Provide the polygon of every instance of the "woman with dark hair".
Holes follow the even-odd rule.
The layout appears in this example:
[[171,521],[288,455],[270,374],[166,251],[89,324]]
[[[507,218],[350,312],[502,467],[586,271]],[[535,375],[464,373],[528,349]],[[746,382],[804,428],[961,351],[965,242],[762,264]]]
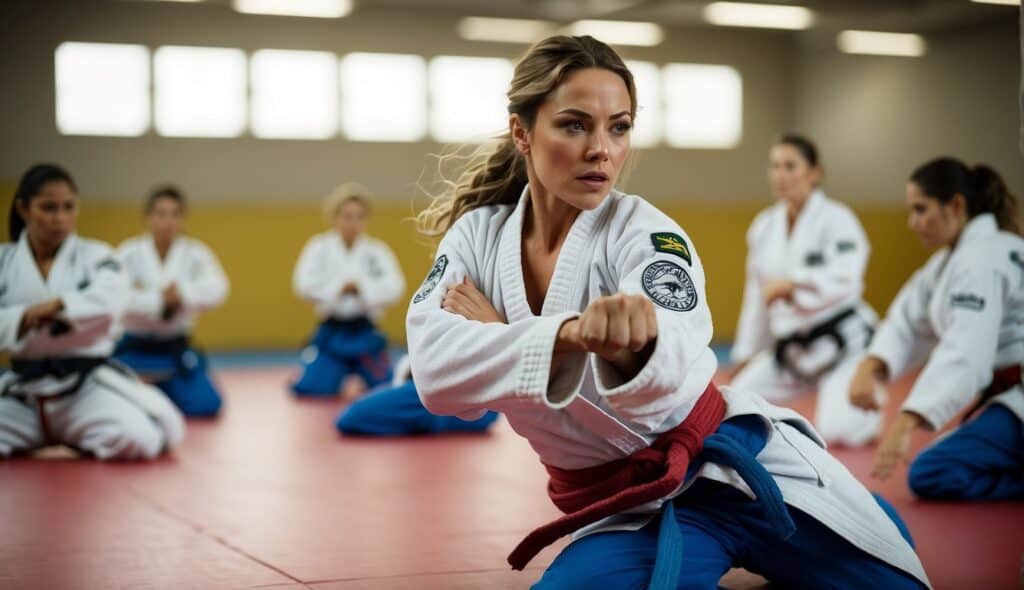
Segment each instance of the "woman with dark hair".
[[773,402],[781,402],[797,394],[817,390],[818,394],[814,425],[827,442],[857,446],[867,444],[877,435],[881,419],[879,412],[862,410],[850,404],[846,392],[854,370],[871,336],[876,314],[862,299],[870,246],[857,216],[846,206],[827,197],[821,187],[823,171],[815,144],[800,135],[783,135],[770,151],[769,182],[777,202],[757,215],[747,234],[746,283],[739,325],[731,355],[734,364],[732,386],[760,393]]
[[393,379],[387,340],[375,325],[387,308],[395,304],[405,290],[405,282],[396,257],[386,243],[364,234],[371,209],[371,195],[366,188],[354,183],[338,186],[324,201],[324,217],[332,226],[331,230],[313,236],[303,248],[293,274],[293,290],[303,299],[313,303],[321,322],[301,355],[302,375],[290,387],[297,396],[336,396],[347,377],[358,376],[370,389]]
[[892,304],[850,386],[849,395],[853,404],[866,409],[880,408],[873,390],[927,359],[896,419],[890,424],[877,452],[874,475],[884,478],[908,455],[911,433],[918,428],[937,431],[970,406],[961,426],[922,452],[909,468],[909,487],[921,498],[956,500],[986,500],[1024,498],[1024,391],[1021,387],[1021,365],[1024,360],[1024,240],[1020,235],[1017,201],[994,170],[981,164],[972,168],[953,158],[938,158],[916,169],[907,184],[908,224],[926,246],[940,249],[906,283]]
[[[575,537],[544,573],[535,589],[620,588],[715,588],[728,568],[738,565],[792,588],[923,588],[928,582],[919,560],[894,520],[860,483],[827,452],[811,425],[791,410],[772,406],[757,394],[713,385],[717,363],[709,345],[713,330],[701,260],[681,227],[645,200],[614,189],[630,151],[630,131],[638,110],[632,73],[610,47],[590,37],[555,36],[536,44],[517,64],[508,94],[508,131],[419,216],[421,232],[441,238],[432,269],[412,299],[407,318],[410,357],[419,395],[430,412],[473,419],[489,410],[503,412],[514,430],[527,439],[550,475],[548,494],[565,516],[532,532],[508,557],[514,568],[522,569],[539,550],[566,534]],[[465,302],[469,291],[478,293],[488,312]]]
[[109,364],[109,356],[114,347],[113,332],[128,296],[128,283],[109,245],[75,235],[78,212],[78,192],[70,175],[58,165],[42,164],[30,168],[22,177],[12,203],[9,225],[11,243],[0,245],[0,350],[11,356],[11,370],[0,376],[0,456],[29,452],[45,445],[63,444],[100,459],[151,459],[181,441],[185,425],[178,410],[157,390]]
[[201,241],[182,234],[184,217],[187,209],[184,195],[178,188],[168,185],[154,189],[146,201],[145,212],[148,233],[129,239],[118,247],[118,257],[123,265],[132,289],[124,317],[125,334],[115,350],[116,357],[163,391],[186,416],[209,417],[218,414],[222,403],[220,394],[208,375],[206,357],[192,346],[190,339],[198,314],[221,305],[227,296],[229,283],[214,253]]

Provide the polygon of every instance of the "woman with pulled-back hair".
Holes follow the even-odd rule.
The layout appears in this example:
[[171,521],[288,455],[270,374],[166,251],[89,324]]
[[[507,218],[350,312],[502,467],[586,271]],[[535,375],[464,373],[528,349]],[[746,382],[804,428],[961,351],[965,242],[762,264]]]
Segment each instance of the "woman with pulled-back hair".
[[1010,193],[998,173],[983,164],[970,168],[955,158],[937,158],[915,169],[906,188],[910,227],[927,247],[940,248],[909,280],[893,302],[850,386],[850,402],[865,409],[879,408],[873,392],[876,386],[899,377],[923,360],[927,359],[897,417],[889,426],[877,452],[874,474],[884,478],[907,457],[912,431],[918,428],[936,431],[943,428],[961,411],[969,409],[961,426],[920,454],[909,469],[909,487],[921,498],[954,500],[992,500],[1024,497],[1024,391],[1021,387],[1021,367],[1024,355],[1024,240],[1020,235],[1017,199]]
[[63,444],[100,459],[152,459],[179,442],[185,433],[181,413],[157,390],[108,362],[114,346],[113,334],[130,292],[128,282],[109,245],[75,235],[79,199],[73,177],[59,165],[41,164],[30,168],[22,177],[12,203],[9,225],[11,243],[0,245],[0,351],[11,356],[11,370],[0,376],[0,457],[29,452],[47,445]]
[[407,317],[410,358],[418,392],[428,411],[471,419],[491,410],[504,412],[511,426],[531,444],[550,475],[548,494],[565,516],[530,533],[509,556],[510,565],[520,570],[543,548],[568,533],[575,537],[538,580],[534,589],[621,588],[715,588],[728,568],[739,565],[793,588],[923,588],[928,580],[901,526],[826,450],[811,425],[793,411],[773,406],[756,394],[716,387],[711,381],[718,363],[709,347],[713,327],[704,289],[704,269],[690,239],[674,221],[643,199],[614,189],[630,149],[630,131],[638,110],[632,74],[612,48],[590,37],[556,36],[538,43],[518,62],[508,94],[508,132],[419,217],[423,233],[441,238],[433,267],[414,296]]

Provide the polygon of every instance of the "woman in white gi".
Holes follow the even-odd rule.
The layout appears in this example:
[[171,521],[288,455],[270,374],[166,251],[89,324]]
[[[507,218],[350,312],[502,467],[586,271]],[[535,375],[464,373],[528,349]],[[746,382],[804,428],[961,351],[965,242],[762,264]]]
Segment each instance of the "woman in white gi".
[[879,412],[860,409],[849,404],[847,391],[851,376],[870,339],[876,314],[862,299],[870,245],[855,214],[844,205],[827,197],[820,185],[823,172],[816,147],[806,138],[792,134],[782,136],[770,150],[769,183],[777,202],[757,215],[747,233],[746,286],[736,339],[731,354],[734,365],[732,385],[739,389],[758,392],[774,403],[803,392],[819,390],[814,425],[826,441],[854,445],[865,445],[877,435],[881,418]]
[[339,187],[326,198],[324,209],[325,216],[333,226],[330,230],[312,237],[304,247],[294,271],[293,285],[298,296],[313,303],[322,322],[302,354],[302,376],[291,387],[296,396],[335,396],[346,377],[357,374],[370,388],[390,381],[392,375],[386,338],[374,325],[388,307],[392,306],[405,291],[404,279],[395,255],[385,243],[363,234],[370,211],[370,192],[356,184],[346,184]]
[[186,416],[209,417],[218,414],[222,403],[220,394],[208,375],[206,356],[192,347],[190,337],[199,313],[220,306],[228,294],[228,281],[214,253],[201,241],[182,234],[186,203],[183,193],[173,185],[155,188],[146,201],[145,211],[149,233],[125,241],[118,249],[118,255],[132,288],[124,319],[125,335],[118,344],[115,356],[166,393]]
[[152,459],[179,442],[185,433],[181,414],[158,390],[107,364],[114,345],[112,331],[129,295],[128,282],[109,245],[83,238],[74,233],[78,212],[78,198],[72,177],[58,165],[40,164],[29,169],[18,184],[9,219],[10,243],[0,245],[0,350],[11,356],[11,370],[0,376],[0,456],[22,453],[53,444],[63,444],[100,459]]
[[879,407],[874,391],[879,384],[896,378],[928,358],[899,414],[888,428],[877,452],[874,474],[884,478],[907,457],[912,432],[916,429],[940,430],[964,409],[970,408],[962,425],[921,453],[909,468],[909,486],[919,497],[954,500],[988,500],[1024,498],[1024,391],[1021,387],[1021,365],[1024,360],[1024,246],[1017,215],[1017,202],[997,173],[983,164],[970,168],[957,159],[940,158],[922,165],[912,175],[906,189],[910,227],[926,246],[940,249],[911,277],[894,300],[851,384],[849,394],[853,404],[870,409]]
[[[595,38],[559,36],[538,43],[517,65],[508,95],[509,132],[419,218],[427,235],[442,235],[434,266],[413,298],[406,321],[413,372],[422,401],[433,412],[471,419],[490,409],[504,413],[515,430],[529,441],[550,475],[549,495],[566,516],[531,533],[508,558],[513,567],[522,568],[538,550],[562,535],[576,532],[576,538],[555,560],[534,588],[713,588],[728,569],[737,564],[793,588],[922,588],[928,583],[916,554],[881,506],[824,447],[812,427],[795,412],[770,405],[757,394],[728,389],[721,392],[710,382],[717,365],[709,344],[713,332],[701,262],[688,237],[673,220],[642,199],[613,189],[630,150],[630,130],[637,110],[633,77],[616,53]],[[478,292],[491,313],[470,312],[466,301]]]

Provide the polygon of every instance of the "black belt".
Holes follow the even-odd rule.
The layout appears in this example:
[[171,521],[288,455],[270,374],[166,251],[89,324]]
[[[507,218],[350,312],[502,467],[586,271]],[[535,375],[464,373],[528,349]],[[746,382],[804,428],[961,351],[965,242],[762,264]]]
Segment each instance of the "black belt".
[[374,327],[369,317],[361,316],[360,317],[348,319],[343,319],[334,317],[330,317],[323,321],[323,324],[333,328],[350,330],[367,329]]
[[[0,391],[0,396],[7,396],[26,404],[33,399],[55,399],[69,396],[77,392],[91,372],[100,366],[108,364],[109,359],[105,357],[61,357],[35,360],[29,360],[11,359],[11,369],[19,378],[8,386],[4,391]],[[71,376],[77,376],[72,386],[55,395],[39,397],[25,394],[10,393],[9,388],[15,385],[39,379],[48,376],[62,379]]]
[[30,381],[48,376],[63,378],[77,374],[87,374],[96,368],[107,363],[107,357],[60,357],[35,360],[12,359],[11,368],[18,376],[21,382]]
[[821,338],[833,338],[840,352],[844,351],[846,347],[846,341],[838,328],[843,321],[857,314],[856,308],[850,308],[843,311],[814,327],[809,331],[795,334],[778,340],[775,345],[774,354],[776,365],[780,368],[788,368],[800,377],[807,377],[799,374],[793,367],[788,367],[786,361],[786,352],[792,346],[798,346],[805,349]]

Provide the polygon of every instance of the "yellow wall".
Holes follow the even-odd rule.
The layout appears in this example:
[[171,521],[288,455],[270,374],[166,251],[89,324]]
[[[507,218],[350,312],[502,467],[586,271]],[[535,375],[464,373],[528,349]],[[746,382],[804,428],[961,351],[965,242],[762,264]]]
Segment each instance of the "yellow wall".
[[[300,346],[316,322],[310,305],[298,300],[291,291],[291,270],[307,237],[324,229],[317,204],[256,204],[234,203],[194,204],[188,223],[189,232],[210,245],[220,258],[231,281],[231,295],[226,305],[202,317],[196,337],[211,350],[284,348]],[[675,204],[661,203],[661,208],[674,217],[690,235],[704,263],[708,278],[708,296],[716,323],[715,340],[724,342],[732,339],[741,302],[746,228],[763,203],[723,204],[708,202],[688,202]],[[904,280],[927,256],[904,224],[904,213],[901,207],[856,207],[874,248],[868,272],[868,300],[882,313]],[[391,244],[405,272],[409,291],[416,289],[432,262],[409,221],[410,206],[377,204],[369,232]],[[85,198],[79,225],[80,234],[115,243],[141,231],[141,214],[134,204]],[[383,319],[383,328],[396,343],[404,343],[404,304],[391,310]],[[1,187],[3,212],[7,212],[13,187]]]

